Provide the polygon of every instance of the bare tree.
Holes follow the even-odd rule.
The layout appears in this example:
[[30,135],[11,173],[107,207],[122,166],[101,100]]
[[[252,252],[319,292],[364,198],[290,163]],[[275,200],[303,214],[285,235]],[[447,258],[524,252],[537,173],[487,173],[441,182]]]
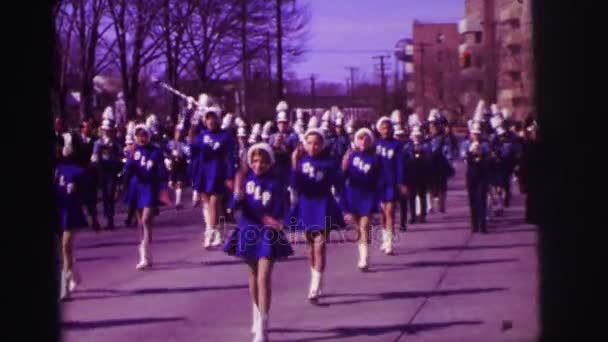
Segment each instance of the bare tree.
[[158,19],[163,4],[162,0],[108,0],[113,24],[118,55],[116,63],[121,75],[128,118],[135,118],[139,98],[140,74],[143,68],[161,56],[163,52],[160,47],[164,41],[157,31],[153,30]]

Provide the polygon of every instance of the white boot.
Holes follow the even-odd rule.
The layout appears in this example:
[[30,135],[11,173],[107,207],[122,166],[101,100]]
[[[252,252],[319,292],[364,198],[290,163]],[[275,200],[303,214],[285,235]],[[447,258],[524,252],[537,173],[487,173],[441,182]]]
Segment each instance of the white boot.
[[69,290],[70,292],[74,292],[76,288],[81,282],[81,277],[78,271],[73,266],[72,271],[71,278],[69,282]]
[[391,255],[393,254],[392,247],[393,231],[390,229],[386,229],[386,241],[385,250],[384,250],[387,255]]
[[211,244],[214,234],[213,230],[209,229],[206,229],[204,233],[204,239],[203,246],[205,249],[209,249],[211,246]]
[[254,303],[252,303],[252,313],[253,321],[251,329],[251,333],[254,334],[256,334],[259,328],[260,316],[260,312],[258,306]]
[[318,271],[313,268],[311,268],[311,280],[308,299],[312,301],[313,301],[317,300],[320,294],[321,288],[321,282],[322,274]]
[[150,260],[148,246],[145,242],[141,242],[139,249],[139,254],[140,258],[139,262],[136,266],[137,271],[138,270],[142,270],[147,268],[151,265]]
[[258,324],[258,329],[255,334],[253,340],[253,342],[267,342],[268,340],[267,327],[268,329],[268,314],[266,313],[260,313],[260,318]]
[[217,247],[222,245],[223,241],[221,231],[218,229],[214,229],[213,232],[213,239],[211,245],[213,247]]
[[359,259],[358,268],[362,271],[367,271],[368,267],[369,256],[368,252],[368,244],[366,243],[360,243],[358,244],[359,254]]
[[69,298],[69,283],[71,279],[71,272],[69,271],[62,271],[61,273],[60,286],[60,300],[64,300]]
[[386,253],[387,247],[387,230],[385,229],[383,229],[381,230],[382,234],[382,242],[380,250],[385,253]]

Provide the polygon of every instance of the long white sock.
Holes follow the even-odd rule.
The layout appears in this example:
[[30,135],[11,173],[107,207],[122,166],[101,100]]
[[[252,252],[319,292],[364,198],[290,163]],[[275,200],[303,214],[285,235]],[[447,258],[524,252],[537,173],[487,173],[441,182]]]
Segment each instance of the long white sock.
[[260,314],[260,312],[258,306],[254,303],[252,303],[252,314],[253,320],[251,332],[255,334],[256,333],[258,328],[259,328]]
[[392,229],[388,228],[386,230],[386,245],[385,249],[387,250],[387,254],[388,253],[392,252],[392,243],[393,233]]
[[180,205],[181,204],[182,190],[181,188],[177,188],[175,191],[176,201],[176,205]]
[[192,200],[194,204],[198,199],[198,192],[195,190],[193,190],[192,193]]
[[387,230],[388,229],[384,228],[382,230],[382,241],[381,250],[385,250],[387,247]]

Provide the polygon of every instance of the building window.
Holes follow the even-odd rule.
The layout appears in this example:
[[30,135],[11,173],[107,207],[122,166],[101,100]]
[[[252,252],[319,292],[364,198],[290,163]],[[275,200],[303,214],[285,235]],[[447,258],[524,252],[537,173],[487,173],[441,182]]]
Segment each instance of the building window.
[[436,42],[439,43],[443,43],[443,42],[445,39],[445,35],[443,33],[439,33],[436,38]]
[[482,42],[482,32],[475,32],[475,43],[479,43],[478,44]]

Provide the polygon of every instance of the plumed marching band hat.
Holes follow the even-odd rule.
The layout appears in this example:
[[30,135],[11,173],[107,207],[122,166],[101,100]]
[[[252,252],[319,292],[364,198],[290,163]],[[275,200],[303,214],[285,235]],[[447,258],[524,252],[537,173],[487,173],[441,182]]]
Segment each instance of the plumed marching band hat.
[[230,128],[232,124],[233,114],[231,113],[227,113],[222,120],[221,129],[225,129],[223,130]]
[[237,130],[237,137],[245,137],[249,136],[247,134],[246,128],[243,126],[239,126]]
[[397,109],[395,109],[391,114],[391,121],[395,124],[401,123],[401,112]]
[[289,122],[287,114],[285,111],[281,111],[277,113],[276,121],[277,123],[284,122]]
[[276,108],[276,112],[278,113],[280,112],[284,112],[288,111],[288,105],[286,101],[281,101],[277,104]]
[[358,129],[354,136],[354,141],[356,142],[359,138],[359,137],[363,135],[367,135],[369,136],[372,143],[373,144],[375,140],[373,132],[368,128],[364,127]]
[[325,133],[322,129],[318,128],[314,127],[316,128],[308,128],[302,137],[304,142],[308,136],[312,134],[316,134],[320,136],[322,140],[324,147],[326,144],[326,137]]
[[377,131],[381,131],[380,130],[381,125],[385,122],[387,122],[389,123],[389,127],[392,127],[392,122],[390,118],[386,116],[383,116],[379,118],[375,126]]
[[318,120],[319,119],[315,116],[312,116],[309,120],[307,127],[308,129],[313,128],[317,128],[319,123]]

